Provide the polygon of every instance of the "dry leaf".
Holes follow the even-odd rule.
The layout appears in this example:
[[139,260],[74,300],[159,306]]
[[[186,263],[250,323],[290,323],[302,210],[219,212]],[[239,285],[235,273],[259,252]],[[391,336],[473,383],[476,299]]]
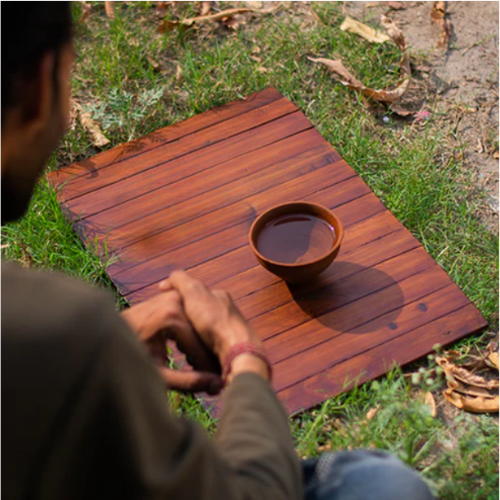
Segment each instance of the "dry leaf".
[[455,379],[451,380],[447,380],[447,387],[457,392],[466,395],[479,397],[492,398],[497,394],[492,394],[486,389],[478,387],[468,386],[462,383]]
[[1,244],[0,247],[0,249],[4,249],[10,247],[10,244]]
[[256,9],[261,9],[263,5],[263,2],[261,1],[246,1],[244,4],[248,7]]
[[402,2],[394,1],[389,1],[388,4],[389,8],[393,10],[401,10],[405,8],[404,4]]
[[499,367],[499,354],[496,352],[492,352],[488,357],[488,359],[491,361],[498,371]]
[[229,29],[236,31],[239,26],[239,22],[236,18],[235,16],[230,16],[226,18],[224,18],[221,20],[224,26]]
[[[403,33],[394,21],[390,20],[387,16],[383,15],[381,17],[381,21],[384,27],[387,31],[390,37],[398,47],[404,52],[407,47],[406,40]],[[410,69],[409,60],[410,59],[406,58],[408,62],[408,66],[406,69],[408,74],[411,73]]]
[[436,403],[433,394],[429,391],[425,393],[424,400],[424,404],[429,407],[430,411],[431,417],[436,417],[437,412],[436,407]]
[[396,104],[392,104],[389,108],[392,112],[402,117],[406,117],[415,114],[415,111],[405,109],[400,106]]
[[497,395],[493,398],[475,397],[465,396],[453,391],[453,390],[449,388],[443,391],[443,395],[445,399],[458,408],[467,411],[475,413],[491,413],[499,411],[499,396]]
[[443,357],[436,357],[436,361],[446,374],[448,380],[456,379],[465,384],[491,390],[499,390],[499,380],[487,380],[480,375],[474,374],[462,367],[454,365],[449,359]]
[[440,35],[440,39],[436,46],[437,47],[446,46],[444,47],[448,48],[448,43],[451,36],[451,32],[452,26],[451,21],[445,17],[446,11],[446,3],[443,1],[436,1],[433,5],[430,15],[432,20],[441,26],[442,31]]
[[92,119],[90,113],[85,112],[80,109],[79,117],[80,115],[80,121],[85,130],[91,135],[93,140],[93,144],[97,147],[101,148],[107,145],[110,141],[105,137],[97,123]]
[[391,103],[399,100],[402,95],[408,87],[409,80],[407,79],[402,82],[393,90],[378,90],[366,87],[348,71],[340,60],[333,60],[322,58],[314,58],[308,57],[309,60],[323,64],[328,67],[331,71],[339,76],[341,83],[351,89],[362,93],[366,97],[373,99],[380,102]]
[[85,1],[83,1],[81,2],[82,10],[82,16],[79,20],[78,22],[81,23],[83,23],[89,16],[91,12],[92,8],[90,4]]
[[104,3],[105,5],[105,9],[107,17],[111,20],[114,20],[115,16],[114,9],[114,2],[112,1],[105,1]]
[[[379,102],[388,103],[393,103],[399,100],[407,89],[410,81],[411,71],[409,59],[405,51],[406,47],[406,41],[403,34],[393,21],[389,20],[386,16],[382,16],[381,21],[388,32],[390,37],[403,52],[400,62],[400,78],[396,88],[389,90],[382,89],[378,90],[366,87],[348,71],[340,60],[333,60],[322,58],[308,58],[314,62],[318,62],[325,65],[333,72],[340,77],[341,83],[369,98]],[[395,111],[404,116],[407,111],[396,106]]]
[[151,65],[153,68],[153,69],[157,70],[160,66],[160,64],[150,56],[148,54],[146,57],[148,61]]
[[366,419],[369,420],[373,419],[378,411],[378,408],[373,408],[369,410],[366,415]]
[[321,446],[318,446],[317,450],[319,453],[323,453],[327,452],[332,451],[332,447],[331,443],[326,444]]
[[180,84],[182,80],[183,76],[183,72],[181,66],[178,64],[176,68],[176,77],[175,75],[176,84]]
[[185,19],[180,21],[170,21],[164,20],[158,28],[157,31],[161,33],[177,28],[187,28],[207,22],[216,21],[220,21],[226,18],[228,19],[236,15],[249,12],[267,14],[276,11],[279,6],[269,9],[238,8],[228,9],[217,13]]
[[257,71],[261,73],[266,73],[269,71],[264,67],[261,66],[257,68]]
[[342,31],[353,33],[358,35],[373,43],[383,43],[391,39],[387,34],[379,32],[372,28],[351,18],[347,16],[340,27]]
[[156,6],[157,11],[162,12],[163,10],[163,12],[171,8],[172,6],[172,2],[170,1],[163,2],[161,1],[159,2],[157,2],[157,8]]
[[497,150],[494,154],[494,156],[493,154],[494,159],[499,159],[499,150]]
[[210,12],[211,8],[211,1],[202,1],[201,4],[201,16],[205,16],[206,15]]

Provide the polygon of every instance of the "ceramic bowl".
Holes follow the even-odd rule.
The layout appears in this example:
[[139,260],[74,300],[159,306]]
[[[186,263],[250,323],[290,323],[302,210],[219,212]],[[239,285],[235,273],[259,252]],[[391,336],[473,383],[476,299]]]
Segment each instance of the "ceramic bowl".
[[[276,206],[262,213],[252,224],[249,235],[250,245],[258,261],[265,269],[286,281],[290,283],[303,283],[311,281],[331,264],[338,254],[342,242],[344,230],[341,221],[327,208],[317,204],[306,202],[292,202]],[[336,238],[332,243],[332,247],[319,257],[313,260],[297,263],[286,263],[268,259],[258,250],[258,240],[261,232],[271,221],[286,215],[311,215],[323,220],[334,228]]]

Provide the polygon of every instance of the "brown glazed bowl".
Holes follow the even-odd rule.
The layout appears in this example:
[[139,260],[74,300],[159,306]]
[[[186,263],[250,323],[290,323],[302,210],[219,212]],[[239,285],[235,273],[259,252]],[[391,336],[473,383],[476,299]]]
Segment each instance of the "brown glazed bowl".
[[[265,269],[286,281],[293,284],[305,283],[312,280],[329,266],[337,256],[342,242],[344,232],[342,224],[338,218],[328,209],[320,205],[307,202],[292,202],[273,207],[262,214],[254,221],[251,227],[249,235],[250,245],[258,261]],[[284,263],[271,260],[262,255],[258,249],[257,243],[260,232],[269,222],[284,215],[290,215],[293,214],[306,214],[315,216],[325,221],[334,228],[336,234],[336,238],[330,250],[319,258],[303,263]]]

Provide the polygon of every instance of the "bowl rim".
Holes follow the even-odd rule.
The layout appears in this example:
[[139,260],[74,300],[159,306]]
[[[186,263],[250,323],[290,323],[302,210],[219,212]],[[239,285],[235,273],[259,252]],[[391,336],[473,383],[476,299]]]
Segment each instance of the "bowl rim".
[[[249,241],[253,252],[261,259],[267,263],[288,268],[301,268],[315,264],[329,257],[338,250],[342,242],[344,234],[344,228],[342,223],[332,210],[320,204],[304,201],[294,201],[276,205],[266,210],[254,220],[249,231]],[[291,205],[303,205],[315,208],[329,213],[337,223],[339,229],[335,243],[330,250],[316,259],[303,263],[298,264],[294,263],[285,263],[272,260],[263,256],[254,243],[254,234],[256,226],[260,220],[274,211],[279,208],[285,207]],[[318,216],[327,223],[330,223],[322,217]],[[338,230],[335,228],[336,234]]]

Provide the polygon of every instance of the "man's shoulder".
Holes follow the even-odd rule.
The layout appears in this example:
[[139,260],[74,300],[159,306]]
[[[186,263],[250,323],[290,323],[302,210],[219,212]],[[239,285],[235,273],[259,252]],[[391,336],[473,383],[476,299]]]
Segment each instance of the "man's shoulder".
[[15,264],[2,262],[2,342],[27,343],[49,342],[70,336],[72,343],[91,345],[98,341],[104,325],[117,316],[112,299],[108,294],[89,285],[58,273],[25,269]]

